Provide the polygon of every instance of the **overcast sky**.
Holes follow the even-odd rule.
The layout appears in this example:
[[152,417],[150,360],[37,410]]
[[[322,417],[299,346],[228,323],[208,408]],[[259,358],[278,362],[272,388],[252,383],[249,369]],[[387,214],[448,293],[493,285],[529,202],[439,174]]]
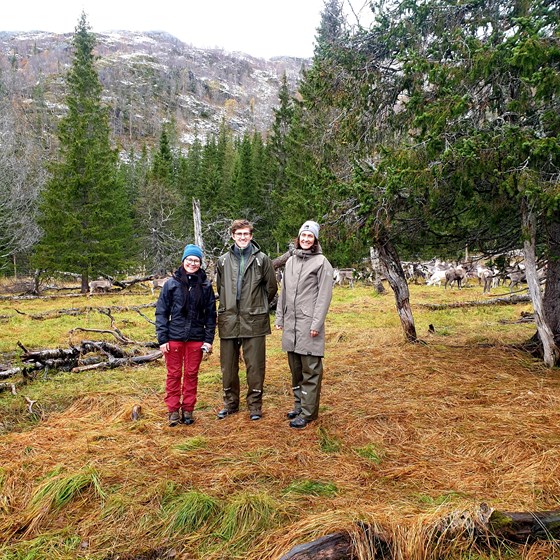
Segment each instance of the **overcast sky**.
[[[218,47],[228,51],[240,51],[259,57],[267,58],[279,55],[302,57],[312,57],[314,40],[323,7],[323,0],[82,0],[14,0],[2,2],[2,13],[0,17],[0,31],[49,31],[62,33],[73,32],[83,9],[94,32],[102,32],[114,30],[143,31],[166,31],[184,42],[199,47]],[[363,8],[367,0],[351,0],[356,12]]]

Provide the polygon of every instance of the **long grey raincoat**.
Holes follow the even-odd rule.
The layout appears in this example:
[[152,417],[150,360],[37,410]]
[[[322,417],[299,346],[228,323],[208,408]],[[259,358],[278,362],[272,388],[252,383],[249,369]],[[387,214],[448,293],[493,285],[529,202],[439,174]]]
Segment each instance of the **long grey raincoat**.
[[[281,288],[281,292],[278,303],[275,324],[283,329],[282,340],[282,349],[287,352],[293,352],[304,355],[324,357],[325,343],[325,321],[331,300],[333,287],[333,268],[327,259],[323,255],[319,245],[315,254],[309,250],[297,249],[286,263]],[[320,333],[315,337],[309,336],[312,329]]]

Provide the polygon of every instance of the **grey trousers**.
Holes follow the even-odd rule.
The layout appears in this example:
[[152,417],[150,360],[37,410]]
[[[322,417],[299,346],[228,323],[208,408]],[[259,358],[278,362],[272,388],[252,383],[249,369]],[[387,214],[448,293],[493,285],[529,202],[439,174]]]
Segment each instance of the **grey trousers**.
[[240,402],[240,391],[239,368],[240,349],[243,349],[243,357],[246,367],[247,389],[247,406],[250,413],[260,413],[262,408],[262,399],[265,374],[266,350],[266,336],[248,338],[220,339],[220,361],[224,394],[224,407],[230,410],[238,410]]
[[298,354],[293,352],[287,352],[288,362],[291,371],[292,381],[292,388],[294,396],[294,409],[301,409],[301,416],[307,420],[314,420],[318,417],[323,370],[322,357]]

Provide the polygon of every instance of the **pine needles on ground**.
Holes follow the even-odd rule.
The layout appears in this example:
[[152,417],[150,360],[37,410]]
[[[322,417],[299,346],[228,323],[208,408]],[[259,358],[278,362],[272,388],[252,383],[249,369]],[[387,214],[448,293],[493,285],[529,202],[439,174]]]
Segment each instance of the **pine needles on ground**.
[[281,515],[279,507],[275,500],[269,495],[262,493],[255,494],[249,493],[240,493],[232,498],[225,508],[220,526],[217,533],[220,538],[227,543],[231,543],[234,548],[244,548],[250,540],[259,536],[261,532],[270,530],[277,524]]
[[55,471],[54,475],[46,479],[44,483],[37,488],[23,514],[24,519],[22,525],[26,529],[24,533],[28,534],[39,525],[42,519],[50,512],[61,509],[73,500],[82,496],[86,489],[92,488],[98,497],[103,498],[105,494],[102,488],[97,471],[90,467],[85,467],[82,471],[67,475],[62,475]]
[[[337,289],[327,321],[327,352],[319,418],[305,430],[290,430],[285,414],[292,404],[290,376],[277,331],[267,339],[267,369],[262,421],[251,423],[243,402],[240,413],[219,422],[215,416],[222,403],[218,339],[213,357],[202,365],[195,425],[168,428],[164,401],[165,365],[157,362],[146,366],[75,374],[50,372],[47,378],[28,383],[20,393],[39,403],[44,414],[39,422],[29,422],[24,399],[4,391],[0,396],[0,559],[72,560],[78,556],[102,559],[163,557],[167,554],[197,560],[276,560],[294,546],[340,530],[351,535],[359,560],[371,560],[377,536],[397,559],[500,559],[549,560],[558,555],[558,545],[550,542],[518,548],[514,551],[476,551],[468,532],[456,533],[441,527],[441,519],[472,518],[481,501],[503,511],[558,510],[560,469],[560,380],[513,345],[532,336],[534,325],[500,322],[528,310],[524,305],[430,311],[423,307],[416,310],[417,332],[425,333],[427,345],[403,344],[392,298],[374,296],[369,288]],[[56,319],[23,322],[16,316],[18,333],[4,331],[0,335],[27,343],[27,330],[35,348],[66,345],[69,325]],[[412,302],[472,300],[474,290],[447,291],[412,285]],[[29,300],[20,305],[29,315],[57,305],[56,300]],[[152,325],[135,326],[137,339],[152,337]],[[143,419],[133,422],[129,413],[135,404],[142,405]],[[90,327],[105,327],[98,313],[85,319]],[[123,305],[125,296],[111,296],[114,305]],[[132,315],[122,314],[118,320],[135,321]],[[129,296],[139,304],[149,297]]]

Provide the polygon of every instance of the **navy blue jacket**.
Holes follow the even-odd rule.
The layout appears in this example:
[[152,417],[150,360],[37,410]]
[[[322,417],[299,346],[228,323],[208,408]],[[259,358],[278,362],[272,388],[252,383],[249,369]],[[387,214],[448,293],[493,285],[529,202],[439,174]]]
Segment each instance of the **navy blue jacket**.
[[216,324],[216,306],[215,297],[211,282],[207,278],[206,274],[201,268],[196,275],[202,287],[202,294],[197,306],[189,290],[188,312],[184,313],[185,301],[185,290],[180,281],[181,267],[174,274],[172,278],[166,282],[161,291],[157,302],[155,314],[156,322],[156,332],[159,345],[172,341],[201,341],[212,345],[214,339]]

